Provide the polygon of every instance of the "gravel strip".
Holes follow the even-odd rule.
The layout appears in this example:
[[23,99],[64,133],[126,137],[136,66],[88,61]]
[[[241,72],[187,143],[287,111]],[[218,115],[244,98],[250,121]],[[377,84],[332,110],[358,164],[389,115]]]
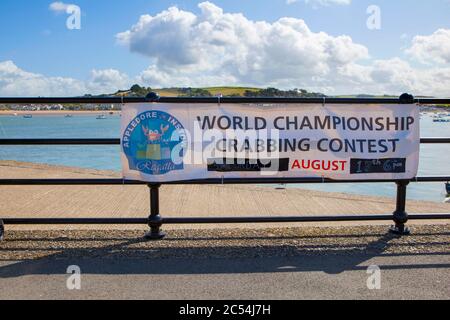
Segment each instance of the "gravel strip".
[[450,225],[426,225],[414,227],[413,235],[401,238],[387,233],[386,226],[371,226],[328,228],[306,228],[243,229],[171,230],[165,241],[146,241],[142,238],[144,231],[130,230],[121,231],[117,230],[107,231],[94,230],[80,231],[8,231],[5,241],[0,243],[0,261],[32,260],[36,259],[103,258],[117,259],[126,258],[151,259],[160,258],[223,258],[286,257],[304,255],[345,255],[368,254],[386,255],[433,254],[450,254]]

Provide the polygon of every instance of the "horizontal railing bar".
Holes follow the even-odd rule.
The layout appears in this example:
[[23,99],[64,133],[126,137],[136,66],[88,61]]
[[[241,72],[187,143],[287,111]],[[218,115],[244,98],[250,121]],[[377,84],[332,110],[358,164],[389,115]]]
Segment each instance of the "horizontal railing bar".
[[[162,218],[162,224],[203,224],[226,223],[260,223],[315,222],[340,221],[388,221],[392,220],[392,214],[387,215],[362,215],[340,216],[305,216],[301,217],[295,216],[267,217],[178,217]],[[3,218],[4,225],[27,225],[34,224],[38,225],[57,224],[71,225],[82,224],[149,224],[149,218]],[[440,213],[436,214],[409,214],[409,220],[441,220],[450,219],[450,213]]]
[[450,137],[424,137],[426,138],[421,138],[420,143],[423,144],[449,144],[450,142]]
[[[0,139],[0,145],[8,145],[12,146],[17,145],[120,145],[120,139],[116,138],[106,138],[92,139],[74,138],[72,139]],[[425,144],[450,144],[450,137],[424,137],[426,138],[421,138],[420,143]]]
[[38,225],[59,224],[64,224],[68,225],[73,224],[123,224],[149,224],[149,218],[2,218],[5,225],[25,225],[34,224]]
[[0,139],[0,145],[8,145],[12,146],[17,145],[120,145],[120,139],[112,139],[108,138],[102,139],[81,139],[76,138],[72,139]]
[[140,181],[127,180],[119,179],[109,179],[104,179],[0,179],[0,185],[147,185],[148,183]]
[[[181,181],[175,181],[159,183],[154,182],[153,184],[174,185],[212,184],[216,185],[225,184],[319,184],[323,183],[328,184],[365,183],[393,183],[399,180],[382,179],[374,180],[337,180],[317,178],[223,178],[214,178],[212,179],[201,179]],[[152,183],[140,181],[117,179],[109,179],[104,179],[0,179],[0,185],[82,185],[148,185]],[[423,176],[408,180],[411,182],[445,182],[450,181],[450,176]]]
[[[387,221],[392,220],[392,214],[388,215],[364,215],[342,216],[309,216],[297,217],[293,216],[275,217],[216,217],[208,218],[210,217],[176,218],[163,218],[163,224],[198,224],[221,223],[266,223],[289,222],[316,222],[339,221]],[[409,215],[409,220],[423,220],[427,219],[431,220],[450,219],[450,213],[446,214],[431,214]]]
[[[275,104],[279,103],[288,104],[300,104],[319,103],[340,104],[400,104],[400,98],[334,98],[332,97],[300,98],[266,97],[176,97],[161,97],[157,100],[153,100],[145,97],[1,97],[0,104],[110,104],[133,103],[155,102],[160,103],[219,103],[227,104],[240,103],[260,103]],[[416,98],[413,102],[423,104],[450,104],[450,98],[439,99],[435,98]]]
[[411,182],[444,182],[449,181],[450,176],[425,176],[421,177],[418,177],[414,179],[411,179]]

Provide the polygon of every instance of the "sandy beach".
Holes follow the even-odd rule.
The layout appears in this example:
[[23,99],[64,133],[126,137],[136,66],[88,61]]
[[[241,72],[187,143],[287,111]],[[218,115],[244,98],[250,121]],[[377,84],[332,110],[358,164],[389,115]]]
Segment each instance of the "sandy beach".
[[[395,211],[395,200],[391,198],[322,192],[290,188],[285,190],[276,190],[270,186],[200,185],[190,186],[163,186],[160,193],[161,213],[165,217],[214,216],[277,216],[302,215],[311,216],[320,215],[385,214]],[[3,217],[147,217],[149,210],[149,194],[147,186],[0,186],[1,201],[0,212]],[[114,178],[121,177],[120,172],[84,169],[9,161],[0,161],[0,177],[5,178]],[[409,213],[440,213],[449,212],[450,204],[408,200],[407,209]],[[11,226],[7,228],[22,229],[80,229],[93,228],[146,229],[146,226]],[[165,229],[182,228],[217,228],[217,225],[205,225],[177,226],[164,226]],[[323,226],[370,224],[361,222],[347,223],[315,223],[312,225]],[[238,227],[268,227],[269,225],[249,224]],[[220,227],[237,227],[236,225],[220,225]],[[385,221],[377,224],[387,224]],[[301,224],[289,224],[300,226]]]

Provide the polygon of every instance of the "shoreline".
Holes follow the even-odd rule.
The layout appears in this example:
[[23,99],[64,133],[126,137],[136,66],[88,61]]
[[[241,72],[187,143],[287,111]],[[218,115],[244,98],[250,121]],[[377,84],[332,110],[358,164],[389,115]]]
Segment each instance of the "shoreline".
[[[13,115],[21,116],[29,114],[33,115],[46,116],[53,116],[68,115],[94,115],[105,114],[120,115],[122,112],[122,110],[60,110],[36,110],[32,111],[22,110],[0,110],[0,116],[15,116]],[[434,105],[432,106],[420,106],[420,112],[423,113],[435,114],[440,113],[447,111],[450,111],[450,107]]]

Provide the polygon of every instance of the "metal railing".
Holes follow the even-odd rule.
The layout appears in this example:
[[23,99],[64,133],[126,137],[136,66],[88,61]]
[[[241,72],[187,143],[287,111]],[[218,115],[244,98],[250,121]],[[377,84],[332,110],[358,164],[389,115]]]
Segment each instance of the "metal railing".
[[[392,214],[380,215],[316,216],[239,217],[176,217],[164,218],[160,215],[159,196],[161,184],[149,184],[145,182],[120,179],[0,179],[0,185],[147,185],[150,190],[150,214],[148,218],[1,218],[4,213],[0,211],[0,239],[3,235],[4,225],[57,224],[148,224],[151,230],[145,235],[147,239],[161,239],[166,235],[160,230],[163,224],[265,223],[323,222],[332,221],[383,221],[394,220],[395,224],[390,231],[401,235],[410,233],[405,224],[410,220],[423,220],[450,219],[450,213],[430,214],[417,214],[407,215],[406,210],[406,195],[408,183],[445,182],[450,181],[450,176],[423,176],[408,180],[362,180],[340,181],[318,178],[239,178],[209,179],[168,182],[164,185],[215,184],[313,184],[374,183],[397,183],[396,211]],[[146,97],[100,97],[50,98],[0,98],[0,104],[95,104],[152,102],[157,103],[263,103],[274,104],[278,103],[289,104],[319,103],[346,104],[400,104],[411,103],[434,104],[450,104],[450,99],[415,99],[409,95],[403,95],[397,99],[304,98],[160,98],[154,94],[150,94]],[[120,139],[0,139],[0,146],[22,145],[120,145]],[[446,138],[421,138],[421,144],[450,144],[450,137]]]

